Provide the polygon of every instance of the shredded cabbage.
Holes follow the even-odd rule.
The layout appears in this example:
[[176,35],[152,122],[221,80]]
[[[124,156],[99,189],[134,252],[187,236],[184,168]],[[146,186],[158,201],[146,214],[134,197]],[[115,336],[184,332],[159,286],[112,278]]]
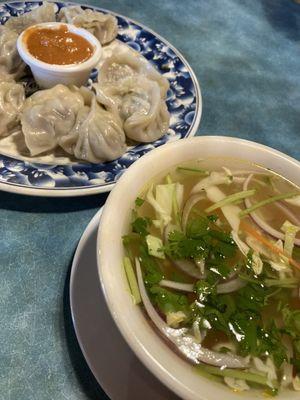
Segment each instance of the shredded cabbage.
[[284,254],[288,257],[292,257],[293,250],[295,241],[296,235],[300,230],[300,227],[294,225],[288,221],[285,221],[281,228],[281,230],[285,233],[284,250]]
[[157,220],[152,221],[156,227],[162,229],[169,224],[172,220],[173,214],[176,220],[176,215],[180,210],[182,206],[183,194],[183,185],[176,183],[168,183],[164,184],[156,185],[155,190],[155,196],[154,193],[153,185],[152,185],[146,195],[146,199],[156,212]]
[[255,252],[254,252],[252,256],[252,268],[256,275],[262,274],[261,273],[263,269],[263,263],[259,255],[259,253]]
[[166,321],[169,327],[177,328],[180,324],[181,322],[185,321],[187,317],[185,313],[182,311],[179,311],[175,312],[170,312],[166,314]]
[[165,259],[165,255],[162,249],[163,247],[163,243],[161,239],[160,238],[149,234],[149,235],[146,236],[146,240],[148,251],[149,254],[153,256],[161,259]]
[[257,371],[261,372],[266,374],[268,379],[266,384],[272,388],[274,387],[273,382],[273,381],[277,380],[277,378],[276,369],[274,363],[271,359],[272,358],[268,357],[265,363],[259,358],[257,357],[253,357],[253,363]]
[[233,377],[227,377],[225,376],[224,378],[224,382],[232,389],[237,392],[241,392],[243,391],[250,390],[250,388],[246,382],[245,380],[232,378]]

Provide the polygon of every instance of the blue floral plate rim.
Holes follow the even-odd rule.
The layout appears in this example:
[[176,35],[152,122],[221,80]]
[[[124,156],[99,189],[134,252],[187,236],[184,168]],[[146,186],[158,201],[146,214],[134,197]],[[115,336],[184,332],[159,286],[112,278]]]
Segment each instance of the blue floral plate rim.
[[[136,153],[138,158],[149,151],[154,149],[171,141],[184,139],[195,135],[199,126],[202,114],[202,99],[200,85],[193,70],[183,55],[167,40],[153,30],[131,18],[104,8],[85,4],[71,2],[53,1],[59,7],[76,5],[111,14],[118,18],[119,26],[119,32],[118,39],[120,39],[120,22],[125,23],[131,27],[140,28],[140,34],[152,35],[152,39],[165,46],[168,52],[171,52],[184,68],[186,70],[183,74],[188,74],[188,78],[193,85],[192,90],[194,94],[194,101],[189,104],[190,109],[194,109],[194,114],[187,131],[182,134],[176,133],[172,136],[167,135],[153,143],[139,145],[134,148],[127,151],[124,156],[131,157],[131,153]],[[25,195],[45,197],[71,197],[89,195],[108,192],[113,188],[118,179],[135,160],[132,160],[128,166],[122,166],[115,174],[111,174],[113,179],[93,185],[89,180],[88,184],[80,182],[78,186],[72,185],[50,187],[37,184],[23,184],[3,179],[3,169],[0,165],[0,189],[8,192]],[[43,173],[45,165],[26,161],[0,154],[0,164],[4,165],[4,159],[8,165],[12,164],[21,163],[25,165],[34,166],[33,174],[36,175]],[[2,7],[15,5],[16,8],[23,4],[24,9],[29,6],[34,8],[36,3],[43,3],[39,0],[18,2],[10,1],[0,3],[0,12]],[[79,173],[83,169],[88,170],[93,166],[98,167],[102,165],[106,166],[112,163],[98,164],[86,164],[80,162],[73,164],[71,168],[79,169]],[[69,166],[59,165],[55,166],[48,164],[49,170],[53,169],[53,167],[59,167],[63,168]],[[173,110],[168,102],[168,107],[171,114]],[[121,37],[121,42],[128,43],[123,37]],[[110,173],[109,169],[102,173]],[[156,51],[152,47],[150,51]],[[148,146],[153,147],[148,150]],[[117,163],[123,156],[115,162]],[[144,55],[141,50],[140,54]],[[172,83],[170,80],[171,86],[172,90]],[[21,179],[23,177],[21,171]],[[176,74],[179,71],[175,70]],[[155,61],[156,67],[158,66]],[[153,62],[153,59],[149,58]],[[175,100],[178,100],[176,96]]]

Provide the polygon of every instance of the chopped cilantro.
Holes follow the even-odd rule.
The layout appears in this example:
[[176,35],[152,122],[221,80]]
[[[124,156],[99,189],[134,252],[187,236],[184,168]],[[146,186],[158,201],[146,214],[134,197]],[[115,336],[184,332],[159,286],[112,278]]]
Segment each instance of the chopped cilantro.
[[148,287],[155,284],[159,283],[163,278],[163,273],[161,269],[159,264],[155,258],[149,255],[147,249],[146,245],[140,247],[140,260],[142,268],[144,272],[144,279],[145,283]]
[[135,201],[136,208],[137,207],[139,207],[143,205],[145,200],[139,197],[137,197]]
[[186,230],[186,236],[189,238],[194,239],[198,239],[202,237],[208,233],[209,227],[209,221],[207,218],[203,217],[197,217],[188,223]]
[[209,221],[214,223],[220,218],[216,215],[212,214],[210,215],[208,215],[207,218]]
[[216,287],[208,282],[204,280],[199,280],[195,285],[195,290],[200,302],[203,302],[207,300],[208,295],[215,295],[216,293]]
[[172,312],[182,311],[188,314],[189,310],[189,304],[187,296],[183,294],[177,294],[169,290],[156,285],[151,287],[150,292],[153,300],[160,310],[162,312],[165,314]]
[[151,219],[147,218],[137,217],[132,223],[132,231],[144,237],[148,235],[149,233],[147,228],[151,225]]

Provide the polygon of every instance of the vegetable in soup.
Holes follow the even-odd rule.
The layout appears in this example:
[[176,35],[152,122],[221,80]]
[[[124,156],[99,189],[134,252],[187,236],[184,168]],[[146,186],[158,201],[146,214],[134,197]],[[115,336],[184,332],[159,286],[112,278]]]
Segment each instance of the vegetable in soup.
[[167,338],[179,355],[194,364],[198,373],[211,379],[225,382],[230,388],[239,391],[261,388],[264,392],[273,395],[283,388],[300,391],[300,191],[298,187],[272,171],[239,160],[210,158],[178,166],[153,180],[140,194],[134,205],[130,232],[122,238],[126,252],[124,265],[133,299],[136,304],[140,303],[161,335]]

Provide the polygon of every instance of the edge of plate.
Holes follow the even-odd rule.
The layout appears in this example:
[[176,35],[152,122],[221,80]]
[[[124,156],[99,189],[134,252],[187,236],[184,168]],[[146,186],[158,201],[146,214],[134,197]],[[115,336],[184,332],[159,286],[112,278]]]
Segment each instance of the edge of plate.
[[75,315],[73,297],[74,299],[74,279],[76,267],[78,264],[78,260],[82,251],[82,250],[85,245],[86,241],[93,230],[97,228],[100,222],[101,215],[103,210],[103,205],[92,218],[86,227],[78,243],[73,257],[70,275],[69,290],[69,296],[71,316],[72,322],[77,340],[81,351],[90,370],[98,383],[107,395],[109,395],[109,390],[105,386],[100,380],[89,361],[88,355],[86,352],[81,339],[77,326]]
[[[86,187],[81,186],[72,188],[48,188],[30,187],[10,182],[6,182],[0,181],[0,190],[7,192],[16,194],[40,197],[77,197],[103,193],[111,191],[117,181],[111,183],[106,185],[98,185]],[[147,30],[169,46],[181,59],[186,65],[193,81],[195,85],[196,101],[198,103],[196,107],[196,113],[191,130],[185,138],[179,139],[180,140],[195,136],[201,120],[202,114],[202,96],[199,82],[192,68],[186,59],[179,50],[178,50],[163,37],[162,36],[146,26],[131,18],[104,8],[81,3],[77,3],[70,1],[50,1],[56,3],[73,3],[80,6],[94,8],[92,9],[102,10],[113,15],[129,20]],[[16,1],[12,0],[10,1],[0,2],[5,4],[16,3]],[[40,3],[42,0],[33,0],[32,3]]]

